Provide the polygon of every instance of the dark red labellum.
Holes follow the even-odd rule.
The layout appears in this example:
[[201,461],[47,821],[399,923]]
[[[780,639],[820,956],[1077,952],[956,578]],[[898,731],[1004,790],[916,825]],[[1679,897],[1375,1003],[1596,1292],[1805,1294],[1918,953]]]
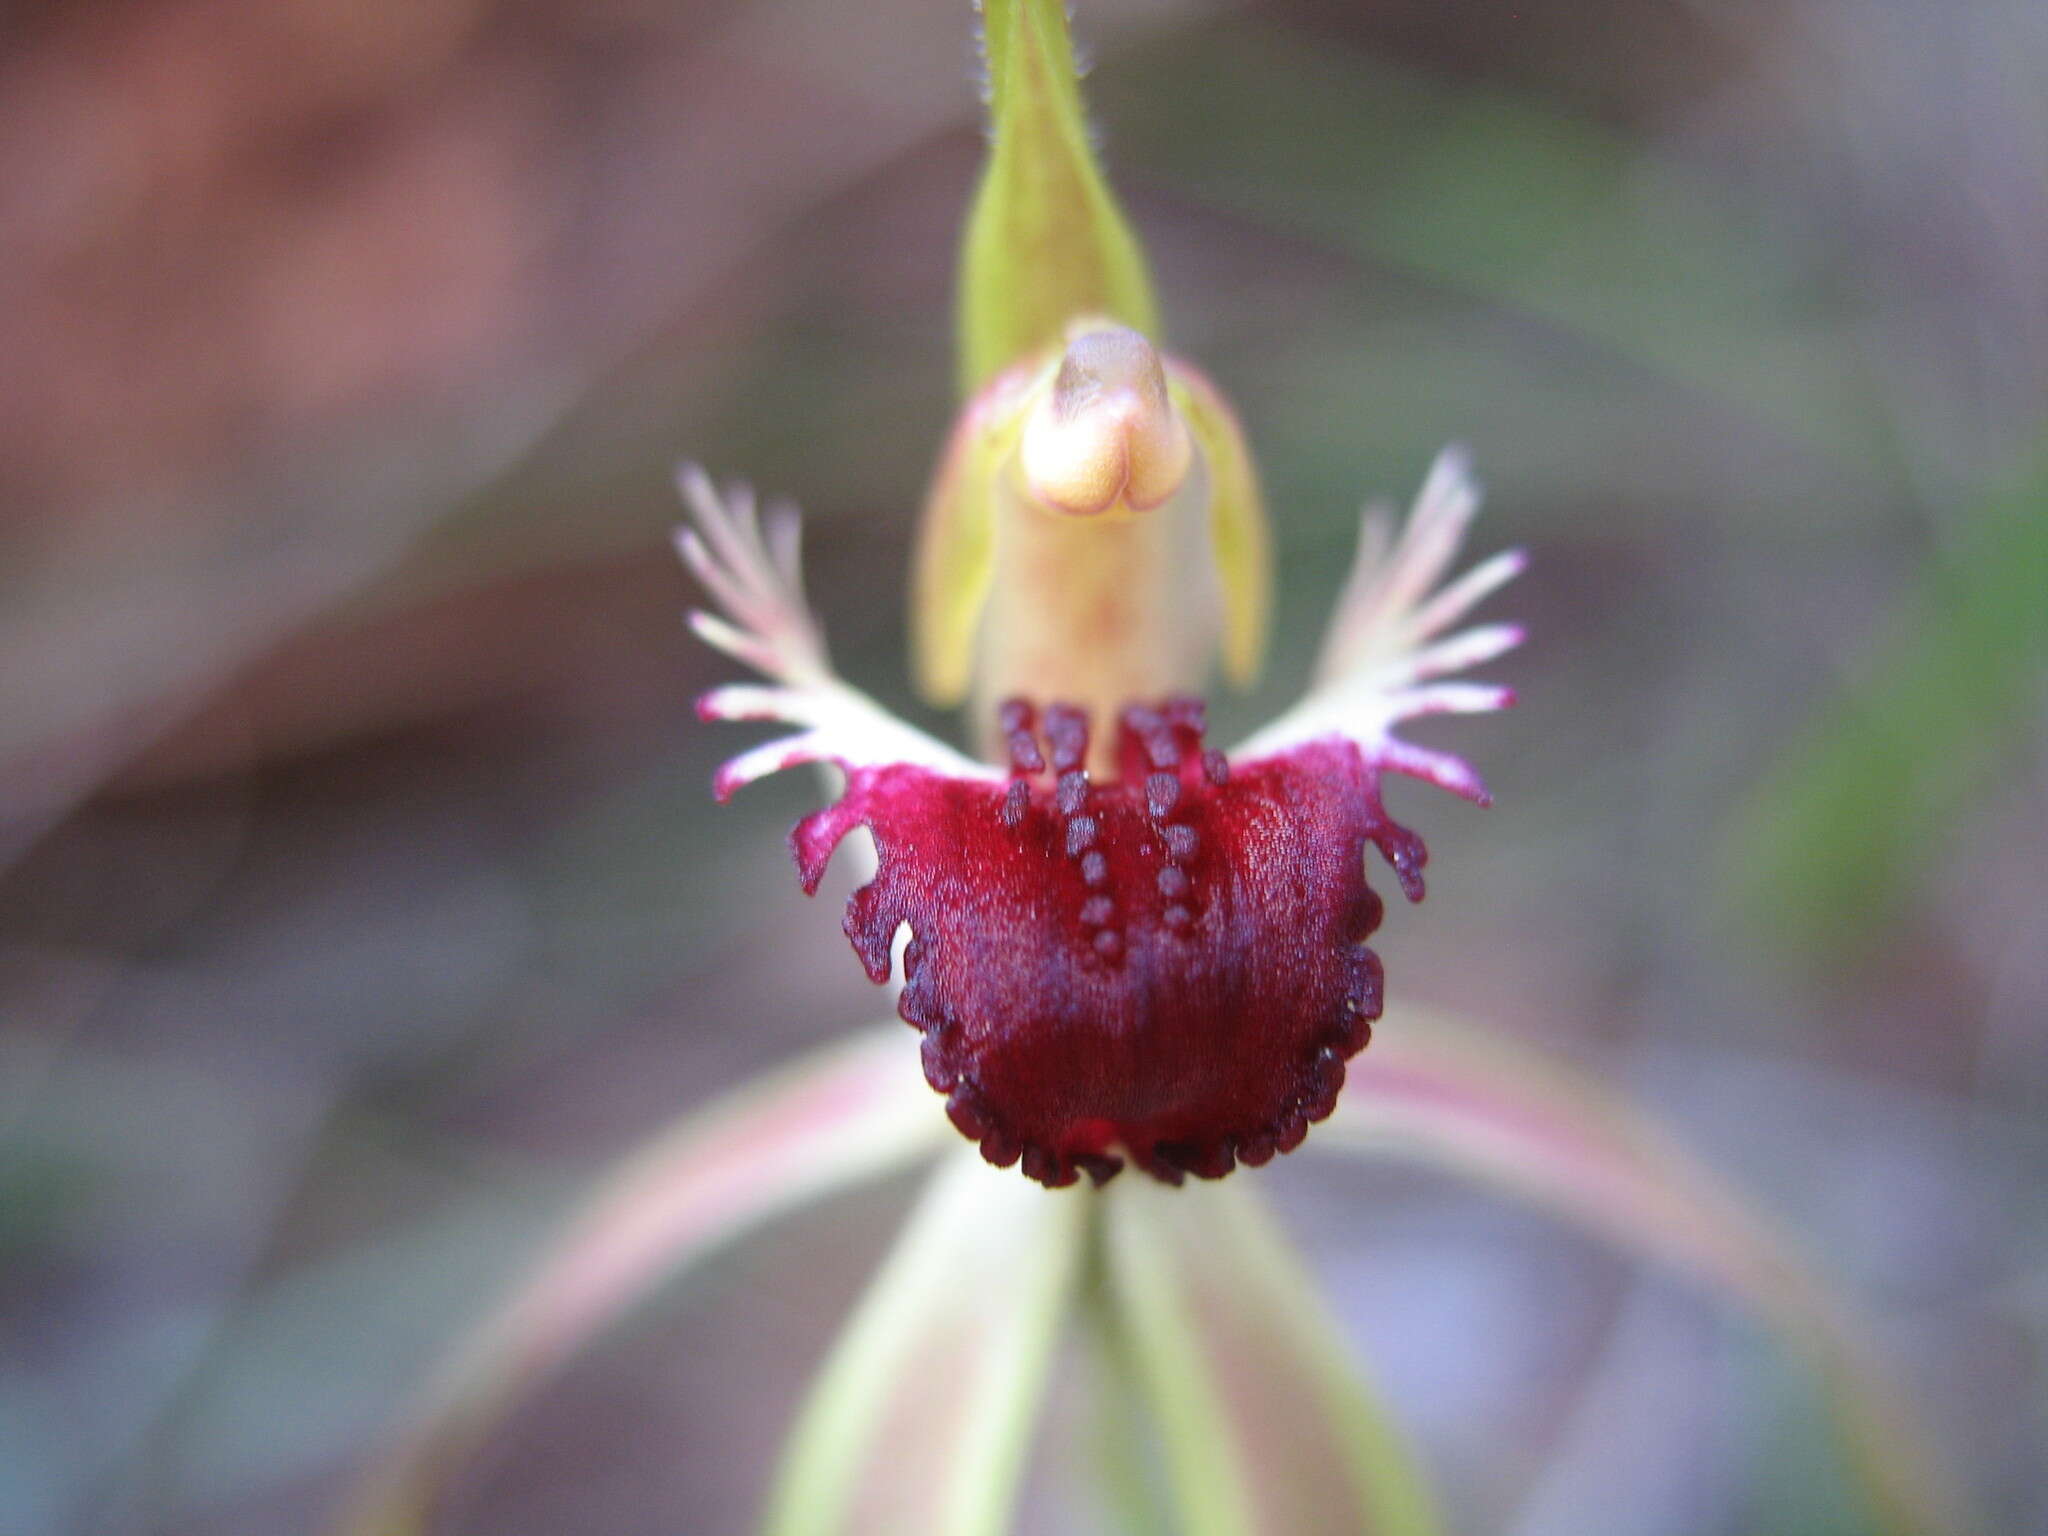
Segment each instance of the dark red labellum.
[[1380,923],[1382,904],[1365,880],[1364,845],[1379,847],[1411,901],[1422,896],[1423,843],[1384,813],[1377,767],[1350,741],[1323,738],[1272,757],[1231,764],[1205,748],[1198,700],[1127,710],[1119,723],[1116,781],[1089,781],[1087,719],[1074,709],[1006,704],[1001,721],[1013,761],[1009,782],[955,778],[908,765],[854,768],[842,799],[799,823],[791,838],[806,889],[814,892],[834,847],[857,824],[873,830],[879,873],[851,897],[843,926],[872,979],[887,981],[896,930],[910,925],[900,1014],[923,1033],[923,1068],[957,1126],[989,1159],[1054,1187],[1114,1175],[1126,1155],[1156,1178],[1215,1177],[1293,1149],[1335,1105],[1348,1059],[1364,1048],[1382,1005],[1382,966],[1364,941]]

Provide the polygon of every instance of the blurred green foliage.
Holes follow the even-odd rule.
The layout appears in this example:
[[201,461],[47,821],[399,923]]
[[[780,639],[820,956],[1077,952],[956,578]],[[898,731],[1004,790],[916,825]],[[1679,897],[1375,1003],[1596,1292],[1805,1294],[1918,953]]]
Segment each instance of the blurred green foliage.
[[1937,559],[1890,635],[1857,667],[1859,678],[1792,745],[1742,808],[1725,851],[1724,898],[1742,909],[1750,934],[1782,950],[1818,950],[1829,957],[1876,947],[1896,935],[1895,917],[1912,882],[1925,878],[1964,816],[1995,783],[1998,762],[2035,725],[2048,665],[2048,437],[1981,503],[1954,554]]
[[1429,74],[1374,55],[1333,52],[1307,37],[1270,28],[1222,26],[1165,47],[1159,66],[1231,131],[1195,135],[1155,97],[1119,106],[1118,125],[1136,139],[1131,156],[1214,204],[1352,255],[1370,284],[1404,273],[1452,294],[1524,315],[1759,421],[1842,462],[1869,466],[1889,452],[1883,422],[1827,272],[1826,251],[1758,218],[1709,177],[1646,154],[1642,143],[1558,103],[1499,86]]

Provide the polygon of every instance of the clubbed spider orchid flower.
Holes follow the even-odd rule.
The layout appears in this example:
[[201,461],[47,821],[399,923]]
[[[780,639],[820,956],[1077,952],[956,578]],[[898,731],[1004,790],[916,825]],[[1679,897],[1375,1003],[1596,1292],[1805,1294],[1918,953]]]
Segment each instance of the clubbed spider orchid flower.
[[[1441,456],[1397,541],[1375,516],[1333,627],[1318,686],[1295,708],[1228,754],[1206,744],[1204,705],[1191,695],[1125,699],[1105,732],[1084,706],[1012,696],[993,710],[1004,763],[976,762],[897,721],[832,673],[799,592],[793,512],[763,532],[746,491],[721,499],[699,470],[683,476],[695,523],[681,549],[724,613],[693,616],[699,635],[767,675],[774,685],[721,687],[699,703],[707,719],[779,721],[802,729],[739,756],[718,775],[718,794],[797,763],[830,762],[845,772],[845,791],[791,836],[804,888],[815,892],[834,849],[856,825],[872,831],[879,870],[848,902],[844,928],[872,980],[890,980],[897,934],[906,929],[899,1012],[922,1033],[923,1070],[955,1125],[990,1161],[1059,1188],[1084,1173],[1101,1184],[1129,1161],[1158,1179],[1215,1178],[1291,1150],[1335,1107],[1348,1060],[1364,1048],[1383,1005],[1382,963],[1367,945],[1382,906],[1366,879],[1365,851],[1377,848],[1411,901],[1422,898],[1423,843],[1385,812],[1380,783],[1389,771],[1418,775],[1483,804],[1487,794],[1469,764],[1400,740],[1394,724],[1417,714],[1494,710],[1511,701],[1506,689],[1437,679],[1516,645],[1521,631],[1501,624],[1446,633],[1520,565],[1502,555],[1439,587],[1478,500],[1458,453]],[[1032,463],[1028,426],[999,515],[1025,522],[1071,516],[1034,495],[1035,473],[1129,483],[1152,470],[1140,434],[1165,439],[1174,423],[1161,390],[1148,423],[1111,395],[1060,424],[1079,445]],[[1133,332],[1089,327],[1047,371],[1061,383],[1107,349],[1159,378],[1159,359]],[[1091,663],[1086,613],[1058,614],[1063,591],[1050,571],[1047,591],[1020,605],[1081,629],[1080,654],[1063,657],[1077,681]],[[1138,633],[1188,621],[1123,611],[1107,622]],[[1118,594],[1089,601],[1143,609],[1127,594],[1153,575],[1140,567]],[[1190,566],[1170,542],[1147,535],[1143,553]],[[1057,643],[1038,636],[1015,648],[1055,663]],[[1182,518],[1182,537],[1205,537],[1208,518]]]
[[1094,161],[1059,0],[985,0],[993,142],[963,251],[963,409],[934,476],[912,584],[917,674],[934,699],[969,703],[971,752],[912,729],[835,673],[802,586],[797,518],[685,469],[683,555],[714,605],[691,618],[699,636],[763,677],[706,695],[704,717],[794,727],[726,764],[716,794],[810,763],[843,780],[790,839],[807,890],[856,827],[872,834],[875,863],[847,906],[844,929],[871,979],[901,978],[900,1025],[879,1026],[689,1118],[619,1168],[439,1376],[345,1524],[360,1536],[435,1530],[447,1486],[517,1399],[629,1306],[768,1220],[922,1161],[940,1165],[796,1418],[763,1520],[770,1535],[1000,1536],[1009,1529],[1059,1339],[1079,1334],[1113,1515],[1124,1526],[1211,1535],[1438,1532],[1436,1507],[1388,1408],[1375,1401],[1305,1270],[1242,1172],[1288,1150],[1407,1155],[1470,1172],[1726,1290],[1770,1316],[1819,1370],[1874,1529],[1947,1534],[1966,1527],[1912,1426],[1828,1298],[1738,1200],[1621,1102],[1507,1042],[1406,1006],[1365,1055],[1384,997],[1368,851],[1420,900],[1424,847],[1381,803],[1386,776],[1407,774],[1484,805],[1472,767],[1396,734],[1413,716],[1498,710],[1506,690],[1453,678],[1515,646],[1515,626],[1464,621],[1522,565],[1512,552],[1451,573],[1479,499],[1461,453],[1440,455],[1403,523],[1371,509],[1309,692],[1248,740],[1217,750],[1199,696],[1213,658],[1236,683],[1255,672],[1267,617],[1266,533],[1251,458],[1218,388],[1163,350],[1142,259]]

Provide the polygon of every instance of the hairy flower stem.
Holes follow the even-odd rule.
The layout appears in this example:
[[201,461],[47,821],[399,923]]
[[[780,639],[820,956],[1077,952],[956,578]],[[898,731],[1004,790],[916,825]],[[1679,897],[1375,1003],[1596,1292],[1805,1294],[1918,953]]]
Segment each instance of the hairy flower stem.
[[1084,315],[1105,317],[1149,335],[1157,330],[1156,302],[1145,258],[1101,171],[1084,115],[1066,9],[1061,0],[983,0],[982,37],[989,106],[990,152],[971,208],[962,245],[958,302],[959,372],[963,393],[971,395],[1019,359],[1058,345],[1069,321]]

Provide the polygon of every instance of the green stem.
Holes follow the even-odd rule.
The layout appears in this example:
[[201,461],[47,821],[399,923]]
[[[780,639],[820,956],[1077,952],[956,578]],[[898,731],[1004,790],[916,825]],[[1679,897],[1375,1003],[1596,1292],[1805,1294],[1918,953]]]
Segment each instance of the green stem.
[[1088,133],[1063,0],[985,0],[982,30],[990,93],[990,152],[969,214],[962,251],[959,290],[960,374],[963,393],[971,395],[1004,368],[1059,344],[1070,321],[1083,316],[1108,317],[1156,338],[1157,311],[1143,254],[1101,171]]

